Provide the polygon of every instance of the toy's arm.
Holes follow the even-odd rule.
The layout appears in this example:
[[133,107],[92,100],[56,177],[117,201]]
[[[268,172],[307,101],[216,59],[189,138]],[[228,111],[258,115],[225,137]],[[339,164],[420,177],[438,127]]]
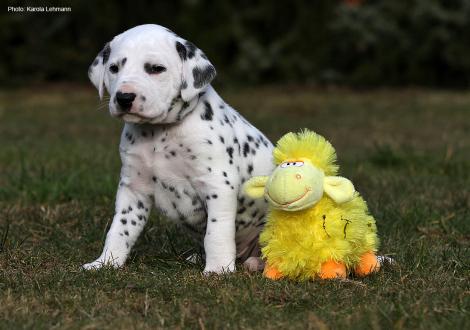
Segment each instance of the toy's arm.
[[355,189],[351,181],[343,177],[337,176],[328,176],[324,178],[324,189],[325,193],[331,197],[335,202],[339,204],[347,202],[353,199],[354,195]]
[[250,197],[254,199],[263,197],[264,196],[264,192],[265,186],[269,178],[269,176],[255,176],[257,177],[253,177],[246,182],[243,187],[243,191]]

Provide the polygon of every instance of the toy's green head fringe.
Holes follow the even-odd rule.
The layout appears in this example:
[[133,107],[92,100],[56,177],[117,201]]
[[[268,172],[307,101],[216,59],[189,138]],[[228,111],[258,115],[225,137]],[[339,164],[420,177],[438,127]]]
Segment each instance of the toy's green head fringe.
[[335,150],[331,144],[323,137],[307,129],[305,129],[299,133],[287,133],[278,141],[276,146],[273,151],[274,163],[278,165],[287,160],[306,158],[311,161],[312,164],[323,171],[328,176],[332,176],[337,174],[339,166],[335,164],[337,158]]

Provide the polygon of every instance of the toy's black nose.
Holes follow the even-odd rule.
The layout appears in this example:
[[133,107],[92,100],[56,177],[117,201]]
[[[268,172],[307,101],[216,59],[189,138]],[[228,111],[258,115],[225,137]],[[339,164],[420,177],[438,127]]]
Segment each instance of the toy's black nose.
[[119,105],[122,109],[122,110],[127,111],[131,108],[133,102],[136,96],[136,94],[134,93],[123,93],[119,91],[116,94],[116,100]]

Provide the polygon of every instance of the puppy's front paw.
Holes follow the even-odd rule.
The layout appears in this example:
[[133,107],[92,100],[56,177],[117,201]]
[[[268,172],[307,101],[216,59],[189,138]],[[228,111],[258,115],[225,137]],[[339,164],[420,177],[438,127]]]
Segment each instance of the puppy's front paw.
[[107,260],[102,258],[98,258],[98,259],[90,263],[85,264],[81,267],[86,270],[97,270],[107,266],[111,267],[116,268],[122,267],[123,263],[118,260],[120,259],[114,259],[108,258]]
[[206,266],[203,272],[203,275],[208,276],[214,274],[222,274],[231,273],[235,271],[236,270],[235,266],[235,262],[231,262],[226,265],[210,265],[206,264]]

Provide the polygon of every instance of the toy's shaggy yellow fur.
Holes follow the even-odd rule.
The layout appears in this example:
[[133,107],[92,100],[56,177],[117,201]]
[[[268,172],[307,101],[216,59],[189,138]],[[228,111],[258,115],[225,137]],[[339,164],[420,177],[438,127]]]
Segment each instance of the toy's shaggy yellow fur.
[[312,208],[300,211],[292,212],[280,210],[271,210],[265,227],[260,237],[263,256],[271,266],[275,267],[285,276],[304,280],[315,277],[320,272],[321,266],[324,262],[331,260],[343,262],[348,269],[354,269],[363,254],[370,251],[377,252],[378,242],[374,217],[368,215],[366,203],[357,193],[353,200],[338,206],[329,198],[325,196]]
[[[334,261],[344,264],[347,270],[353,270],[358,266],[362,256],[369,252],[376,253],[378,246],[378,241],[375,220],[369,213],[365,202],[356,191],[352,200],[344,203],[338,204],[325,194],[316,204],[309,208],[295,212],[276,209],[271,209],[267,219],[267,223],[260,237],[260,242],[262,246],[262,253],[268,265],[276,269],[285,277],[303,280],[310,279],[319,275],[323,262]],[[305,131],[298,134],[290,133],[284,136],[278,143],[273,153],[276,164],[298,158],[308,159],[315,166],[324,171],[326,175],[336,175],[338,170],[335,151],[331,144],[322,137],[310,131]]]
[[286,160],[293,159],[306,158],[310,160],[312,164],[323,171],[327,176],[336,175],[338,171],[339,167],[335,162],[337,158],[335,150],[331,144],[322,136],[307,130],[305,130],[299,133],[287,133],[278,141],[276,146],[273,151],[274,164],[278,165]]

